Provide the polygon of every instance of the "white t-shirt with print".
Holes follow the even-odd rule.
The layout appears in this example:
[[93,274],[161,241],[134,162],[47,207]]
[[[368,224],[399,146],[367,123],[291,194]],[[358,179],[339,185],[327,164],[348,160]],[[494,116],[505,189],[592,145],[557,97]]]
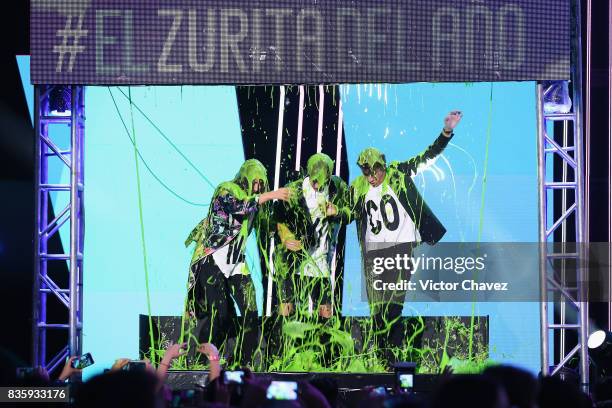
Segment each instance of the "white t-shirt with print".
[[[227,279],[228,278],[233,275],[244,274],[249,274],[248,269],[246,264],[243,260],[246,246],[246,238],[239,233],[234,238],[225,245],[211,254],[216,264]],[[251,223],[253,219],[253,215],[251,215],[248,222]]]
[[216,265],[217,265],[225,277],[228,278],[234,275],[241,274],[245,271],[246,265],[244,262],[238,262],[237,254],[238,248],[234,245],[235,241],[239,241],[242,237],[238,236],[222,247],[216,250],[212,255]]
[[302,275],[314,277],[326,277],[330,275],[329,266],[327,262],[328,250],[329,252],[327,237],[329,225],[326,219],[326,208],[329,198],[328,187],[320,191],[315,190],[311,185],[309,177],[306,177],[303,182],[302,189],[311,220],[315,226],[316,242],[314,246],[306,249],[310,257],[304,260],[300,268]]
[[411,218],[406,211],[395,193],[390,186],[386,185],[383,192],[383,183],[377,187],[370,187],[365,197],[364,203],[366,214],[366,235],[365,239],[366,245],[370,243],[379,248],[381,247],[380,243],[390,243],[394,244],[398,243],[415,242],[421,240],[419,232]]

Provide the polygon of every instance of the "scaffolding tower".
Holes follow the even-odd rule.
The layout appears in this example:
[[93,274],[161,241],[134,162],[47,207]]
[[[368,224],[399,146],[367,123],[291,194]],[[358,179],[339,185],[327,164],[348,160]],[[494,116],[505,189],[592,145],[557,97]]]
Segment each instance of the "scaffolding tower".
[[[33,297],[33,343],[32,358],[34,366],[40,366],[50,372],[57,368],[69,355],[81,355],[83,244],[84,240],[83,183],[84,88],[79,86],[45,85],[35,87],[34,111],[35,143],[35,206],[36,212],[34,245],[35,255]],[[51,238],[58,234],[64,225],[69,229],[69,243],[62,253],[52,253],[48,245]],[[66,309],[65,320],[51,323],[48,318],[48,297],[56,298]],[[48,350],[47,334],[51,330],[67,331],[67,344],[59,350]],[[50,218],[53,195],[67,199],[67,204],[61,210],[56,208],[54,218]],[[65,96],[63,112],[53,111],[53,95]],[[49,267],[51,263],[68,263],[68,278],[59,275],[58,268]],[[61,126],[67,126],[70,131],[69,143],[65,142],[56,129]],[[50,167],[58,162],[64,171],[50,171]],[[70,180],[60,176],[66,170]]]
[[[540,272],[541,368],[543,375],[556,375],[578,356],[578,371],[582,390],[589,393],[589,359],[587,343],[589,332],[589,311],[587,295],[588,236],[586,232],[585,205],[585,173],[582,98],[582,66],[580,0],[573,0],[572,5],[574,21],[572,44],[572,71],[571,75],[572,109],[569,113],[546,113],[544,107],[546,96],[555,84],[538,84],[536,93],[537,105],[539,209]],[[558,340],[558,352],[555,365],[550,362],[551,351],[550,338],[552,332]],[[578,341],[570,351],[567,346],[567,332],[575,329]],[[562,136],[548,133],[555,126],[549,126],[550,122],[562,122]],[[553,211],[555,189],[561,191],[560,211]],[[556,157],[561,163],[562,171],[555,173],[551,160]],[[552,311],[549,306],[556,306]]]

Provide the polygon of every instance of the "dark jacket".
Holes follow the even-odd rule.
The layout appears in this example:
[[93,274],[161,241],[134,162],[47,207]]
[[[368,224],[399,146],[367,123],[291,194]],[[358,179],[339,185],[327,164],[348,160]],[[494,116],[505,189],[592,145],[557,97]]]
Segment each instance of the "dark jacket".
[[[273,217],[274,225],[284,224],[296,240],[301,240],[304,248],[309,248],[316,244],[316,227],[313,223],[305,200],[302,186],[305,178],[301,178],[285,186],[290,189],[292,198],[289,202],[278,201],[274,204]],[[337,244],[338,232],[341,226],[350,220],[349,191],[347,184],[340,178],[332,175],[328,189],[329,201],[337,207],[338,215],[326,219],[330,224],[328,230],[329,257],[328,264]],[[286,249],[282,244],[282,238],[277,230],[276,236],[277,240],[275,263],[281,263],[285,265],[276,265],[277,270],[282,267],[292,270],[300,264],[303,255],[301,251],[293,252]]]
[[[445,228],[428,206],[419,192],[412,178],[417,172],[419,166],[439,155],[448,144],[453,135],[446,137],[441,133],[435,141],[422,153],[404,162],[392,162],[387,167],[387,173],[385,181],[397,196],[402,205],[417,227],[422,241],[432,245],[438,242],[446,232]],[[364,239],[366,235],[367,221],[367,214],[365,208],[364,201],[370,186],[365,176],[361,175],[351,183],[351,198],[352,216],[356,221],[359,241],[363,254],[365,249]]]

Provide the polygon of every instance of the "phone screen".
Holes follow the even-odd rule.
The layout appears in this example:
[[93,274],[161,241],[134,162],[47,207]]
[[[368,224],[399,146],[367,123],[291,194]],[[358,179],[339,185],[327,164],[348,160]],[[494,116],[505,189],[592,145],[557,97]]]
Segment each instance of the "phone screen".
[[413,374],[405,373],[398,373],[398,382],[401,389],[412,389],[413,387]]
[[129,363],[124,366],[124,369],[128,371],[145,371],[147,366],[145,361],[130,361]]
[[232,382],[242,384],[243,382],[244,371],[225,371],[224,374],[224,378],[226,383]]
[[297,400],[297,383],[293,381],[272,381],[267,390],[266,397],[270,400]]
[[80,357],[74,360],[73,359],[72,366],[74,368],[81,369],[85,368],[94,364],[94,361],[90,353],[86,353]]

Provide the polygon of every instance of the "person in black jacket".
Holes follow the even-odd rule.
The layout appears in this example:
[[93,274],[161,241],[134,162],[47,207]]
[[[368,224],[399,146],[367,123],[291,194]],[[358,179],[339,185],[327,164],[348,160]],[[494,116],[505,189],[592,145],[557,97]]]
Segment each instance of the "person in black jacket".
[[[289,200],[285,202],[277,201],[274,206],[274,219],[277,229],[277,243],[274,256],[274,278],[276,282],[279,306],[278,316],[272,336],[271,344],[280,340],[281,325],[288,316],[293,315],[297,320],[317,322],[318,341],[322,348],[322,362],[326,364],[331,361],[330,337],[324,328],[334,313],[338,315],[341,306],[338,301],[332,302],[333,295],[343,289],[331,284],[333,278],[337,284],[337,276],[333,276],[334,262],[341,257],[342,248],[337,248],[339,230],[350,218],[349,193],[348,185],[339,177],[333,175],[333,160],[325,153],[317,153],[310,157],[307,163],[307,175],[285,186],[291,192]],[[310,313],[310,303],[313,307],[313,314]],[[281,351],[281,347],[276,347],[275,352]]]
[[290,183],[286,187],[291,193],[291,199],[285,202],[275,202],[274,217],[277,227],[277,237],[280,244],[275,252],[275,272],[279,277],[280,307],[279,314],[286,316],[293,312],[296,304],[307,308],[309,294],[316,306],[321,317],[328,319],[331,315],[331,275],[333,256],[337,244],[339,228],[349,220],[350,214],[348,185],[341,179],[333,174],[333,160],[325,153],[317,153],[308,159],[306,176]]
[[372,147],[365,149],[359,154],[357,163],[363,173],[351,183],[352,217],[356,218],[358,238],[361,250],[367,295],[377,344],[385,359],[389,361],[392,357],[390,347],[401,347],[404,336],[401,325],[397,323],[401,316],[406,290],[390,289],[381,283],[395,283],[409,280],[411,275],[411,265],[406,268],[393,268],[387,271],[380,260],[406,255],[411,256],[413,248],[422,241],[432,245],[438,242],[447,231],[425,202],[412,179],[427,162],[440,154],[448,144],[453,135],[453,131],[463,115],[460,111],[451,111],[444,120],[444,128],[435,141],[422,153],[406,161],[387,163],[383,153]]

